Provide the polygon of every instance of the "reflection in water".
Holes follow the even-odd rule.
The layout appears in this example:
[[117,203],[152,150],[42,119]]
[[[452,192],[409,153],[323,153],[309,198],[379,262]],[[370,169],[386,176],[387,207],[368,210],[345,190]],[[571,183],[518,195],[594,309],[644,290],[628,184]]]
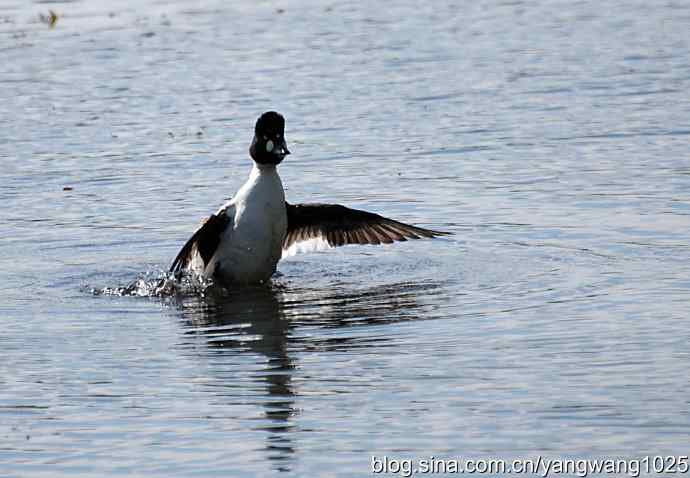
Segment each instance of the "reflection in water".
[[264,414],[271,425],[258,428],[269,432],[266,448],[269,459],[279,462],[277,469],[281,471],[289,471],[288,459],[295,453],[289,433],[292,428],[291,418],[296,412],[294,401],[295,394],[291,381],[295,366],[287,351],[290,322],[286,320],[278,298],[281,293],[271,287],[244,287],[231,292],[219,291],[204,298],[188,299],[181,304],[183,316],[191,329],[186,334],[203,335],[209,348],[229,352],[250,351],[261,354],[268,359],[260,376],[265,382],[267,400],[261,402],[265,409]]
[[187,327],[185,334],[189,337],[202,337],[210,351],[226,354],[255,353],[268,359],[255,376],[265,383],[265,400],[259,400],[270,425],[254,429],[269,432],[266,448],[268,458],[278,463],[277,470],[290,471],[290,459],[294,456],[296,449],[292,432],[296,427],[294,420],[297,414],[295,399],[299,393],[292,381],[296,371],[296,354],[308,351],[350,350],[361,347],[386,346],[390,339],[377,333],[375,337],[357,336],[320,337],[312,328],[350,327],[413,320],[421,316],[428,317],[432,305],[423,305],[419,297],[432,298],[424,302],[437,305],[443,289],[439,284],[426,282],[389,284],[363,289],[348,288],[341,285],[321,290],[304,288],[290,290],[277,285],[250,287],[229,291],[215,291],[205,297],[183,298],[179,304],[180,312]]

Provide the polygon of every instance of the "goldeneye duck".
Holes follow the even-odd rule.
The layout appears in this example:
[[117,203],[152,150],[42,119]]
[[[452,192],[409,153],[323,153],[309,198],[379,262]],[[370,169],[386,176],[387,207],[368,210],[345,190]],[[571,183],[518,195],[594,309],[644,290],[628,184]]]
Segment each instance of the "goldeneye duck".
[[270,110],[258,118],[249,152],[254,162],[249,178],[232,199],[225,204],[214,214],[208,217],[181,249],[170,267],[170,271],[176,273],[187,270],[206,278],[213,278],[223,283],[258,283],[268,280],[274,272],[280,259],[295,252],[305,242],[318,242],[329,247],[351,244],[386,244],[409,239],[431,238],[448,234],[407,224],[372,213],[335,204],[291,204],[286,202],[282,183],[276,168],[289,153],[284,135],[284,116]]

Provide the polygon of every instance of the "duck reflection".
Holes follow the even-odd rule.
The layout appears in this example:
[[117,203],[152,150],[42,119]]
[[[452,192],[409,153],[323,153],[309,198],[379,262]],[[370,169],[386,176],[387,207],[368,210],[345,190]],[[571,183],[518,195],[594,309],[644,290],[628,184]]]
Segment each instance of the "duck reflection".
[[[178,305],[187,329],[184,334],[202,338],[211,352],[224,354],[255,353],[267,358],[265,366],[255,378],[265,384],[265,400],[260,400],[268,425],[256,427],[269,433],[266,448],[268,458],[275,461],[279,471],[290,471],[290,461],[295,452],[293,437],[298,410],[295,403],[299,391],[293,381],[296,371],[296,354],[317,351],[352,350],[363,347],[381,347],[392,341],[389,337],[362,333],[348,334],[345,328],[418,319],[429,315],[439,298],[421,304],[419,298],[437,294],[441,286],[435,283],[412,283],[408,282],[361,288],[339,284],[326,289],[296,288],[274,285],[242,288],[230,291],[218,290],[202,298],[184,298]],[[343,332],[334,337],[332,333],[319,337],[318,328],[343,328]]]
[[270,460],[276,461],[278,471],[290,471],[288,461],[294,450],[289,433],[293,427],[292,418],[296,413],[294,398],[295,392],[291,383],[295,365],[287,351],[291,326],[281,308],[280,291],[271,287],[247,287],[233,291],[217,290],[202,298],[188,298],[180,303],[182,314],[189,328],[185,334],[202,336],[210,350],[224,352],[254,352],[266,357],[267,361],[258,378],[265,383],[267,400],[261,400],[268,424],[256,428],[270,432],[266,449]]

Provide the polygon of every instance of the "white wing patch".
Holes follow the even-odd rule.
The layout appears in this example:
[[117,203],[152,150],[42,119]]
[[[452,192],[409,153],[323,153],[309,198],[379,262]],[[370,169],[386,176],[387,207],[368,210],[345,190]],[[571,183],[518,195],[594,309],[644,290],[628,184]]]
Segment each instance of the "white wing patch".
[[325,239],[321,237],[313,238],[303,241],[299,241],[293,244],[287,249],[283,250],[282,255],[282,259],[296,255],[296,254],[323,251],[334,248]]
[[192,257],[187,267],[188,271],[192,271],[198,274],[203,274],[205,267],[203,260],[195,246],[193,249]]

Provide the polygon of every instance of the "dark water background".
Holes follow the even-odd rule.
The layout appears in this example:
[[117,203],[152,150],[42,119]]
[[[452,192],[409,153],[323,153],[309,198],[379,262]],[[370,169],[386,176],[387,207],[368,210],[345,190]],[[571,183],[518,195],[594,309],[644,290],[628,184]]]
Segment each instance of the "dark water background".
[[[0,476],[263,476],[287,471],[299,476],[366,476],[372,455],[395,457],[640,457],[647,454],[687,454],[690,437],[689,365],[690,227],[690,3],[595,1],[364,2],[76,1],[67,3],[3,1],[0,11]],[[451,238],[385,247],[351,247],[288,259],[271,287],[232,292],[230,297],[164,299],[94,295],[89,290],[126,285],[138,277],[158,277],[199,221],[232,194],[248,175],[247,149],[256,115],[271,108],[285,114],[291,155],[280,169],[290,201],[338,202],[455,233]],[[51,8],[60,15],[53,29],[38,19]]]

